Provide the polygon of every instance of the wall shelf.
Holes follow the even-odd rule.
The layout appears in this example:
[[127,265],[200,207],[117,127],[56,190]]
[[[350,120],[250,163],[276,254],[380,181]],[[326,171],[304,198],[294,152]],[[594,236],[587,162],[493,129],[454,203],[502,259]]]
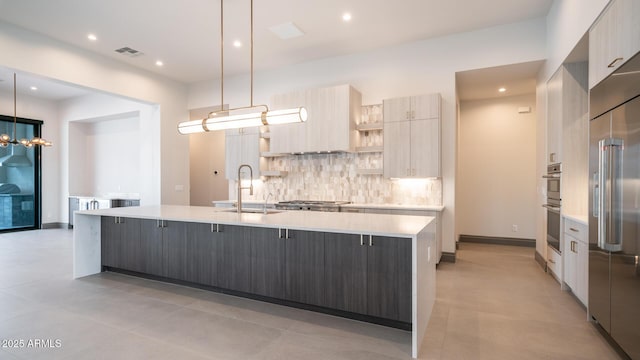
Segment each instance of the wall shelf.
[[288,155],[289,154],[278,153],[274,153],[266,151],[262,151],[264,152],[260,152],[260,157],[269,158],[280,157]]
[[267,177],[284,177],[288,175],[288,172],[286,171],[268,170],[264,170],[266,171],[260,171],[260,176]]
[[357,169],[356,172],[359,175],[383,175],[383,169]]
[[382,146],[365,146],[361,147],[357,147],[356,149],[356,152],[361,153],[371,153],[382,152],[384,151],[384,147]]
[[359,131],[368,131],[379,130],[383,130],[383,123],[381,122],[375,122],[377,123],[358,124],[355,128]]

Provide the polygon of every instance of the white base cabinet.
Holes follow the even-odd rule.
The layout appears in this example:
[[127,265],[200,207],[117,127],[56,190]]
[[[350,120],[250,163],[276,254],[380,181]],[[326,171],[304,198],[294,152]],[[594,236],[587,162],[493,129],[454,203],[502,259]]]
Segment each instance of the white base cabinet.
[[586,307],[588,304],[588,259],[589,255],[588,251],[588,235],[587,226],[568,217],[563,217],[563,251],[564,271],[563,282]]

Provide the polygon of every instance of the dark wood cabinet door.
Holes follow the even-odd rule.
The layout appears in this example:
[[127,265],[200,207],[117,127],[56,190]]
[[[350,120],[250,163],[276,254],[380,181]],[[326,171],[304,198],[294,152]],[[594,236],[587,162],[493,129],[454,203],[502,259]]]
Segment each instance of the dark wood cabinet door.
[[369,246],[369,236],[366,236],[367,240],[366,242],[368,254],[367,263],[367,314],[378,317],[399,320],[399,295],[398,290],[399,286],[398,282],[399,278],[398,257],[398,238],[373,236]]
[[186,231],[187,236],[186,249],[187,267],[186,276],[186,280],[191,282],[208,285],[217,285],[217,279],[212,278],[212,272],[216,271],[216,249],[213,234],[211,230],[211,224],[203,223],[188,223]]
[[281,230],[283,238],[279,238],[278,233],[278,229],[268,228],[260,228],[256,227],[250,229],[251,245],[251,293],[277,298],[284,298],[285,290],[284,282],[285,264],[285,241],[284,236],[285,230]]
[[141,272],[148,274],[159,276],[164,276],[163,243],[163,232],[157,220],[142,219],[141,222],[140,245],[141,263]]
[[398,238],[398,282],[399,316],[398,320],[409,323],[412,322],[412,240],[409,238]]
[[216,233],[218,249],[217,264],[217,269],[218,287],[245,292],[250,292],[250,260],[251,244],[249,235],[249,228],[240,226],[220,225],[220,232]]
[[361,246],[360,235],[331,233],[325,233],[325,289],[324,306],[331,308],[358,313],[366,314],[367,304],[367,251],[366,244]]
[[141,240],[140,241],[141,229],[141,220],[133,218],[119,218],[119,223],[117,224],[120,232],[120,245],[118,257],[119,257],[119,267],[126,270],[141,272],[143,271],[142,263]]
[[318,305],[320,306],[324,305],[325,248],[324,241],[324,233],[294,230],[289,230],[289,236],[285,241],[285,295],[287,300],[308,304]]
[[181,222],[161,220],[162,230],[163,255],[165,263],[165,276],[169,278],[181,280],[186,280],[187,265],[186,234],[187,223]]
[[121,252],[122,243],[121,240],[119,224],[116,223],[116,218],[108,216],[101,216],[101,257],[102,265],[111,267],[120,268],[120,261],[119,257]]

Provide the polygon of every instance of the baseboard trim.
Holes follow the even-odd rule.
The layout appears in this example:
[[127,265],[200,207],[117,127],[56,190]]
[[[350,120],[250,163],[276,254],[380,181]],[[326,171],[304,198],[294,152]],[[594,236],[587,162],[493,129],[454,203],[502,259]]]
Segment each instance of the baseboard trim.
[[547,271],[547,263],[544,257],[536,250],[535,253],[535,260],[542,268],[546,273]]
[[508,238],[504,237],[489,237],[485,236],[465,235],[459,235],[459,242],[491,244],[530,247],[535,248],[536,241],[533,239]]
[[66,223],[57,222],[55,223],[43,223],[41,227],[41,229],[66,229],[68,228],[68,224]]
[[456,253],[444,252],[443,251],[441,257],[440,262],[456,263]]

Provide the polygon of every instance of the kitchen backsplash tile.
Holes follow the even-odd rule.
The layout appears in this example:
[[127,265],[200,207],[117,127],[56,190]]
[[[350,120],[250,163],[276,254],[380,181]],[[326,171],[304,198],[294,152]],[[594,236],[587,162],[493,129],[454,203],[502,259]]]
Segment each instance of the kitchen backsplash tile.
[[[411,179],[389,180],[380,175],[363,175],[358,173],[358,169],[383,169],[383,155],[380,151],[370,153],[341,153],[292,155],[261,159],[261,167],[265,169],[289,172],[286,177],[267,177],[260,181],[254,181],[254,196],[243,192],[243,199],[252,200],[264,200],[269,193],[274,201],[298,200],[338,200],[356,203],[425,205],[442,205],[442,187],[440,179]],[[363,106],[361,124],[365,124],[382,122],[382,104]],[[382,130],[371,130],[359,133],[359,146],[383,146]],[[236,181],[229,181],[229,194],[231,199],[236,198],[237,185]]]

